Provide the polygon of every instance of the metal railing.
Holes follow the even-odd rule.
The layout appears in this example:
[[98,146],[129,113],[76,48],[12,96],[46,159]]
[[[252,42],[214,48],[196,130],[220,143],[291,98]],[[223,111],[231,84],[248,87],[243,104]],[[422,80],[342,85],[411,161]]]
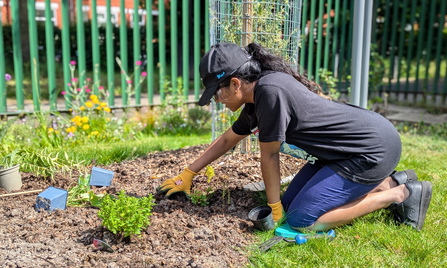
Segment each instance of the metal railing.
[[[128,26],[121,22],[119,36],[113,36],[114,25],[111,20],[111,0],[106,0],[107,15],[105,39],[100,45],[96,10],[97,0],[90,0],[91,20],[91,55],[86,54],[85,26],[81,12],[77,12],[76,21],[70,21],[68,0],[60,0],[60,6],[63,20],[61,29],[62,63],[55,64],[54,35],[50,8],[45,9],[45,51],[39,50],[36,22],[35,0],[27,0],[29,26],[30,66],[22,63],[22,42],[20,33],[19,0],[10,0],[12,49],[14,68],[11,74],[16,82],[14,86],[8,85],[9,92],[14,87],[17,104],[13,107],[6,105],[7,87],[4,80],[0,78],[0,114],[25,111],[25,99],[23,91],[24,68],[30,68],[31,77],[33,110],[39,110],[41,97],[41,64],[47,66],[49,110],[69,109],[70,102],[58,103],[58,93],[66,90],[71,78],[69,66],[72,55],[70,51],[72,44],[77,46],[77,75],[82,87],[86,77],[86,57],[92,58],[94,91],[97,92],[101,75],[107,74],[107,84],[103,87],[109,92],[108,105],[116,108],[115,88],[126,88],[126,79],[122,74],[120,83],[115,83],[113,77],[117,71],[115,64],[114,38],[119,39],[119,52],[124,68],[128,68],[128,49],[133,51],[132,59],[145,58],[147,76],[147,101],[141,102],[141,89],[135,92],[132,106],[150,105],[154,103],[154,93],[159,93],[162,100],[166,95],[166,78],[170,76],[170,83],[175,95],[177,87],[177,75],[182,77],[183,94],[188,95],[190,91],[190,63],[193,63],[193,95],[198,100],[201,86],[198,68],[201,57],[210,47],[209,24],[212,19],[209,13],[209,5],[217,1],[170,0],[168,21],[164,1],[158,1],[158,20],[147,19],[145,26],[133,27],[132,39],[128,41]],[[371,60],[380,59],[371,65],[370,72],[380,80],[370,79],[370,91],[376,86],[371,81],[376,81],[381,86],[373,90],[399,93],[405,95],[418,94],[425,98],[432,95],[444,106],[447,93],[447,49],[447,30],[446,23],[447,1],[441,0],[426,1],[420,0],[374,0],[373,7],[372,56]],[[302,45],[299,51],[299,65],[317,82],[322,83],[321,69],[330,70],[338,81],[337,91],[347,91],[351,70],[351,65],[354,0],[303,0],[301,18]],[[133,25],[139,25],[140,0],[133,0]],[[4,28],[0,26],[0,55],[5,55]],[[62,66],[64,85],[56,83],[56,69]],[[120,21],[126,20],[125,0],[120,0]],[[8,63],[2,57],[0,61],[0,77],[4,77]],[[70,22],[76,23],[76,41],[70,40]],[[153,1],[145,0],[146,16],[151,17]],[[122,105],[126,105],[128,96],[125,90],[121,90]],[[82,1],[76,1],[75,10],[82,10]],[[46,53],[46,62],[39,61],[39,54]],[[135,82],[139,79],[142,69],[134,73]],[[100,70],[100,62],[107,62],[106,70]],[[142,52],[140,40],[144,40],[145,56]],[[170,41],[168,44],[166,33],[170,27]],[[141,27],[145,27],[145,36],[140,36]],[[106,49],[106,59],[98,57]],[[154,44],[158,45],[158,54],[155,56]],[[50,0],[45,0],[45,5],[50,6]],[[179,60],[179,44],[182,52]]]

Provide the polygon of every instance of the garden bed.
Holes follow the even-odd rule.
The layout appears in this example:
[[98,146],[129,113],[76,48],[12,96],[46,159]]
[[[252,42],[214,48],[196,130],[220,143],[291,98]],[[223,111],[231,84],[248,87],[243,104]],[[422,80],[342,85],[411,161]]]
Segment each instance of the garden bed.
[[[163,195],[155,194],[155,189],[165,180],[178,174],[204,151],[205,146],[197,146],[173,151],[149,153],[146,157],[100,167],[116,172],[111,187],[94,188],[95,193],[106,192],[116,195],[122,188],[130,196],[143,196],[153,193],[156,204],[152,210],[151,225],[142,232],[140,237],[134,236],[130,239],[115,235],[102,226],[95,207],[71,207],[51,213],[34,211],[34,206],[37,194],[22,195],[0,198],[0,264],[5,267],[187,267],[240,267],[248,262],[247,253],[255,243],[253,239],[254,227],[247,217],[248,212],[260,203],[259,194],[244,191],[242,187],[248,183],[262,181],[259,154],[228,154],[212,163],[215,175],[208,184],[208,178],[202,171],[193,183],[193,189],[201,189],[211,187],[215,191],[207,206],[194,205],[182,195],[177,195],[170,199],[165,199]],[[70,174],[56,174],[54,181],[46,180],[27,173],[22,173],[23,183],[22,191],[44,189],[50,185],[66,189],[78,182],[79,172],[75,170]],[[285,177],[297,172],[304,162],[286,155],[281,155],[281,176]],[[108,242],[115,251],[111,253],[97,250],[92,243],[94,237]],[[7,193],[4,189],[0,189],[0,194]]]

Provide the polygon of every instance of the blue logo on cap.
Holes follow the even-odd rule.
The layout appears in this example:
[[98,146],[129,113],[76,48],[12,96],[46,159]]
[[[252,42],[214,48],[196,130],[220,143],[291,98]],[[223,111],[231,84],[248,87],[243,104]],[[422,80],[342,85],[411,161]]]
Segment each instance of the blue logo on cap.
[[223,76],[225,73],[226,72],[221,72],[223,73],[217,75],[217,77],[219,80],[222,76],[223,78]]

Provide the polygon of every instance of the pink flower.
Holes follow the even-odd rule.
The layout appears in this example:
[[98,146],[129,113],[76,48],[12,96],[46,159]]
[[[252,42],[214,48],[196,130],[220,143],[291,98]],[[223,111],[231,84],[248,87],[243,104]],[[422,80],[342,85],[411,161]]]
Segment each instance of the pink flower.
[[142,62],[140,61],[136,61],[136,65],[138,65],[138,66],[142,64]]
[[77,88],[77,91],[80,92],[81,90],[81,88]]
[[71,83],[67,83],[67,86],[71,86]]
[[6,73],[5,76],[5,80],[8,81],[12,78],[10,74]]
[[90,81],[90,78],[85,79],[88,81]]
[[120,72],[123,74],[126,72],[122,71]]
[[146,72],[142,72],[141,74],[144,78],[145,76],[146,78],[147,74]]
[[84,88],[88,88],[87,84],[86,86],[85,84]]
[[131,80],[127,80],[127,83],[130,84],[133,82]]
[[88,94],[91,90],[87,88],[86,91]]
[[64,95],[67,93],[64,91],[62,91],[61,94]]
[[99,90],[103,90],[103,86],[99,86]]
[[72,65],[76,65],[76,62],[74,61],[70,61],[71,66]]
[[77,81],[77,78],[72,78],[72,81],[75,82]]

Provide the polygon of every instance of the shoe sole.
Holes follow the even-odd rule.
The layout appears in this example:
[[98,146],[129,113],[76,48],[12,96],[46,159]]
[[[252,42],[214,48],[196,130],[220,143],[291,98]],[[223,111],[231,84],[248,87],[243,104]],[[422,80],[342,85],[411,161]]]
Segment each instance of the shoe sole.
[[417,224],[417,228],[420,232],[424,224],[429,205],[431,201],[432,191],[432,186],[431,182],[427,181],[423,181],[421,182],[422,186],[422,193],[420,204],[419,215]]

